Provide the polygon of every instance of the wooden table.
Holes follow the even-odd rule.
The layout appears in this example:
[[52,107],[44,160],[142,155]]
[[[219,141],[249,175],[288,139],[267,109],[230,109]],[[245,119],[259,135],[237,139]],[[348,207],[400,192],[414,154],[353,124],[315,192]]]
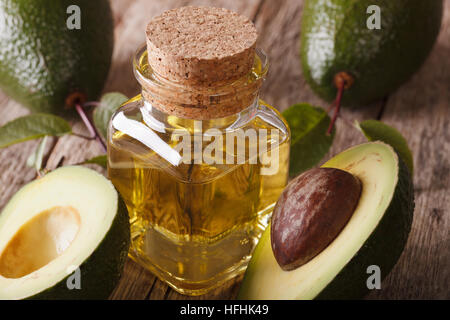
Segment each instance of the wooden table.
[[[398,264],[383,283],[381,290],[370,292],[368,299],[449,299],[450,241],[449,237],[450,223],[450,60],[450,0],[445,0],[444,20],[440,36],[429,58],[417,74],[397,91],[384,100],[357,111],[344,110],[337,127],[338,132],[332,149],[324,160],[352,145],[363,142],[364,138],[350,127],[353,119],[379,119],[399,129],[407,139],[414,154],[416,207],[414,222],[407,246]],[[269,75],[263,90],[263,98],[282,110],[297,102],[306,102],[327,108],[327,103],[316,97],[305,83],[298,58],[301,13],[303,4],[301,0],[112,0],[115,19],[115,48],[112,68],[104,92],[119,91],[131,97],[140,91],[132,73],[131,58],[137,47],[145,42],[145,24],[154,16],[168,9],[186,5],[210,5],[228,8],[252,18],[261,34],[259,44],[268,54],[271,65]],[[26,167],[26,159],[38,143],[31,141],[0,150],[0,209],[4,206],[10,197],[22,186],[35,178],[35,170]],[[132,261],[128,261],[121,281],[112,296],[113,299],[193,299],[178,294]],[[54,168],[62,158],[63,164],[73,164],[102,153],[96,142],[83,140],[73,135],[54,140],[47,148],[47,168]],[[29,112],[24,107],[0,93],[0,125]],[[230,281],[221,288],[194,299],[227,299],[235,297],[242,277]],[[87,131],[81,123],[74,123],[74,130],[78,132]]]

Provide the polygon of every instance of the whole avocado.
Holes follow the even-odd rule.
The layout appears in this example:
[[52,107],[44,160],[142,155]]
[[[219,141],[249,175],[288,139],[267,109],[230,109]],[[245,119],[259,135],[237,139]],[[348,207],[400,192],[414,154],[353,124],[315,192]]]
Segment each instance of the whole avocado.
[[[369,103],[381,98],[394,91],[418,70],[430,52],[439,32],[443,13],[443,0],[418,1],[414,0],[380,0],[375,2],[371,0],[305,0],[302,22],[301,37],[301,61],[304,75],[309,85],[319,96],[328,101],[332,101],[337,95],[336,81],[335,77],[342,72],[350,76],[347,82],[348,87],[343,93],[342,104],[348,106],[357,106]],[[372,5],[376,5],[380,7],[381,29],[369,29],[366,22],[374,13],[367,8]]]
[[[34,112],[65,113],[77,102],[97,99],[102,90],[110,68],[113,46],[113,35],[114,25],[111,8],[108,0],[32,0],[0,0],[0,88],[7,94]],[[72,26],[73,20],[78,13],[80,20],[79,28]]]

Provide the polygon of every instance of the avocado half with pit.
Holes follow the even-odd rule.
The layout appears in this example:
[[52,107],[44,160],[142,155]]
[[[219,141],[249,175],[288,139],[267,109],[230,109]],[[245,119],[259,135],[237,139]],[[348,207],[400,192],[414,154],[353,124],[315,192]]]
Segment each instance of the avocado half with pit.
[[26,185],[13,196],[0,215],[0,299],[106,299],[115,287],[121,275],[129,247],[130,233],[127,209],[110,181],[95,171],[79,166],[61,167]]
[[368,291],[367,282],[368,277],[367,268],[372,265],[377,265],[380,269],[382,279],[386,276],[396,263],[404,248],[410,231],[413,217],[414,203],[413,187],[408,169],[390,146],[380,142],[370,142],[349,149],[339,154],[324,164],[323,167],[340,169],[350,173],[362,182],[361,196],[355,210],[346,224],[334,240],[322,251],[306,263],[291,271],[284,271],[276,261],[271,245],[270,225],[264,232],[255,250],[246,272],[238,297],[240,299],[353,299],[362,298]]

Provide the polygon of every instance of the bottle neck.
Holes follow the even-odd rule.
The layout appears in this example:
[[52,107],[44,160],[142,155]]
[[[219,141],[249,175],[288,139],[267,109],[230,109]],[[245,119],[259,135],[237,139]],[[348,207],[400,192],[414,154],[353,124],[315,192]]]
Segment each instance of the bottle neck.
[[134,61],[134,72],[137,79],[142,87],[142,96],[146,104],[150,106],[153,113],[157,110],[163,114],[180,118],[195,120],[209,120],[219,122],[223,122],[223,118],[239,118],[240,113],[247,114],[257,102],[260,88],[267,72],[268,64],[265,54],[260,50],[256,50],[255,62],[251,72],[237,80],[230,83],[216,83],[206,86],[188,86],[184,84],[178,83],[165,79],[154,72],[148,63],[146,50],[144,46],[136,54]]
[[196,119],[180,117],[176,115],[166,112],[156,107],[143,96],[143,106],[141,112],[145,112],[144,117],[147,117],[146,122],[153,129],[157,131],[166,131],[171,129],[177,129],[181,128],[193,131],[196,126],[196,122],[201,122],[202,126],[202,130],[215,129],[224,130],[224,131],[242,127],[256,116],[259,104],[259,100],[257,96],[252,103],[241,111],[225,117],[209,119]]

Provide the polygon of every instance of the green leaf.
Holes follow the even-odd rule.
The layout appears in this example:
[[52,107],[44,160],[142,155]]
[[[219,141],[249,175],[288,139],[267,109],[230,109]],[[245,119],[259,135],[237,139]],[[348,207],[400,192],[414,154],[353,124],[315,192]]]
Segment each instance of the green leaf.
[[329,150],[332,144],[335,133],[335,129],[330,136],[326,132],[331,120],[327,113],[321,108],[312,106],[303,102],[302,104],[295,104],[283,112],[283,116],[286,118],[291,130],[290,172],[290,176],[295,176],[317,165]]
[[103,95],[100,101],[100,105],[94,110],[93,116],[93,120],[96,127],[100,134],[106,139],[107,134],[107,130],[110,119],[113,113],[124,103],[129,99],[121,93],[113,92],[109,93]]
[[15,119],[5,124],[4,126],[0,127],[0,148],[4,148],[13,144],[23,142],[28,140],[37,139],[46,136],[60,136],[71,133],[71,126],[67,121],[60,117],[51,114],[37,113]]
[[96,164],[102,166],[103,168],[107,168],[107,156],[105,155],[101,155],[87,160],[82,164]]
[[48,136],[44,136],[43,138],[38,145],[33,153],[28,158],[26,163],[28,167],[34,167],[39,172],[42,168],[42,163],[45,147],[47,142]]
[[369,141],[374,141],[378,140],[390,145],[394,148],[405,163],[409,169],[412,175],[414,170],[413,157],[409,147],[406,140],[399,131],[392,127],[380,121],[374,120],[367,120],[360,123],[356,123],[357,127],[362,131]]

